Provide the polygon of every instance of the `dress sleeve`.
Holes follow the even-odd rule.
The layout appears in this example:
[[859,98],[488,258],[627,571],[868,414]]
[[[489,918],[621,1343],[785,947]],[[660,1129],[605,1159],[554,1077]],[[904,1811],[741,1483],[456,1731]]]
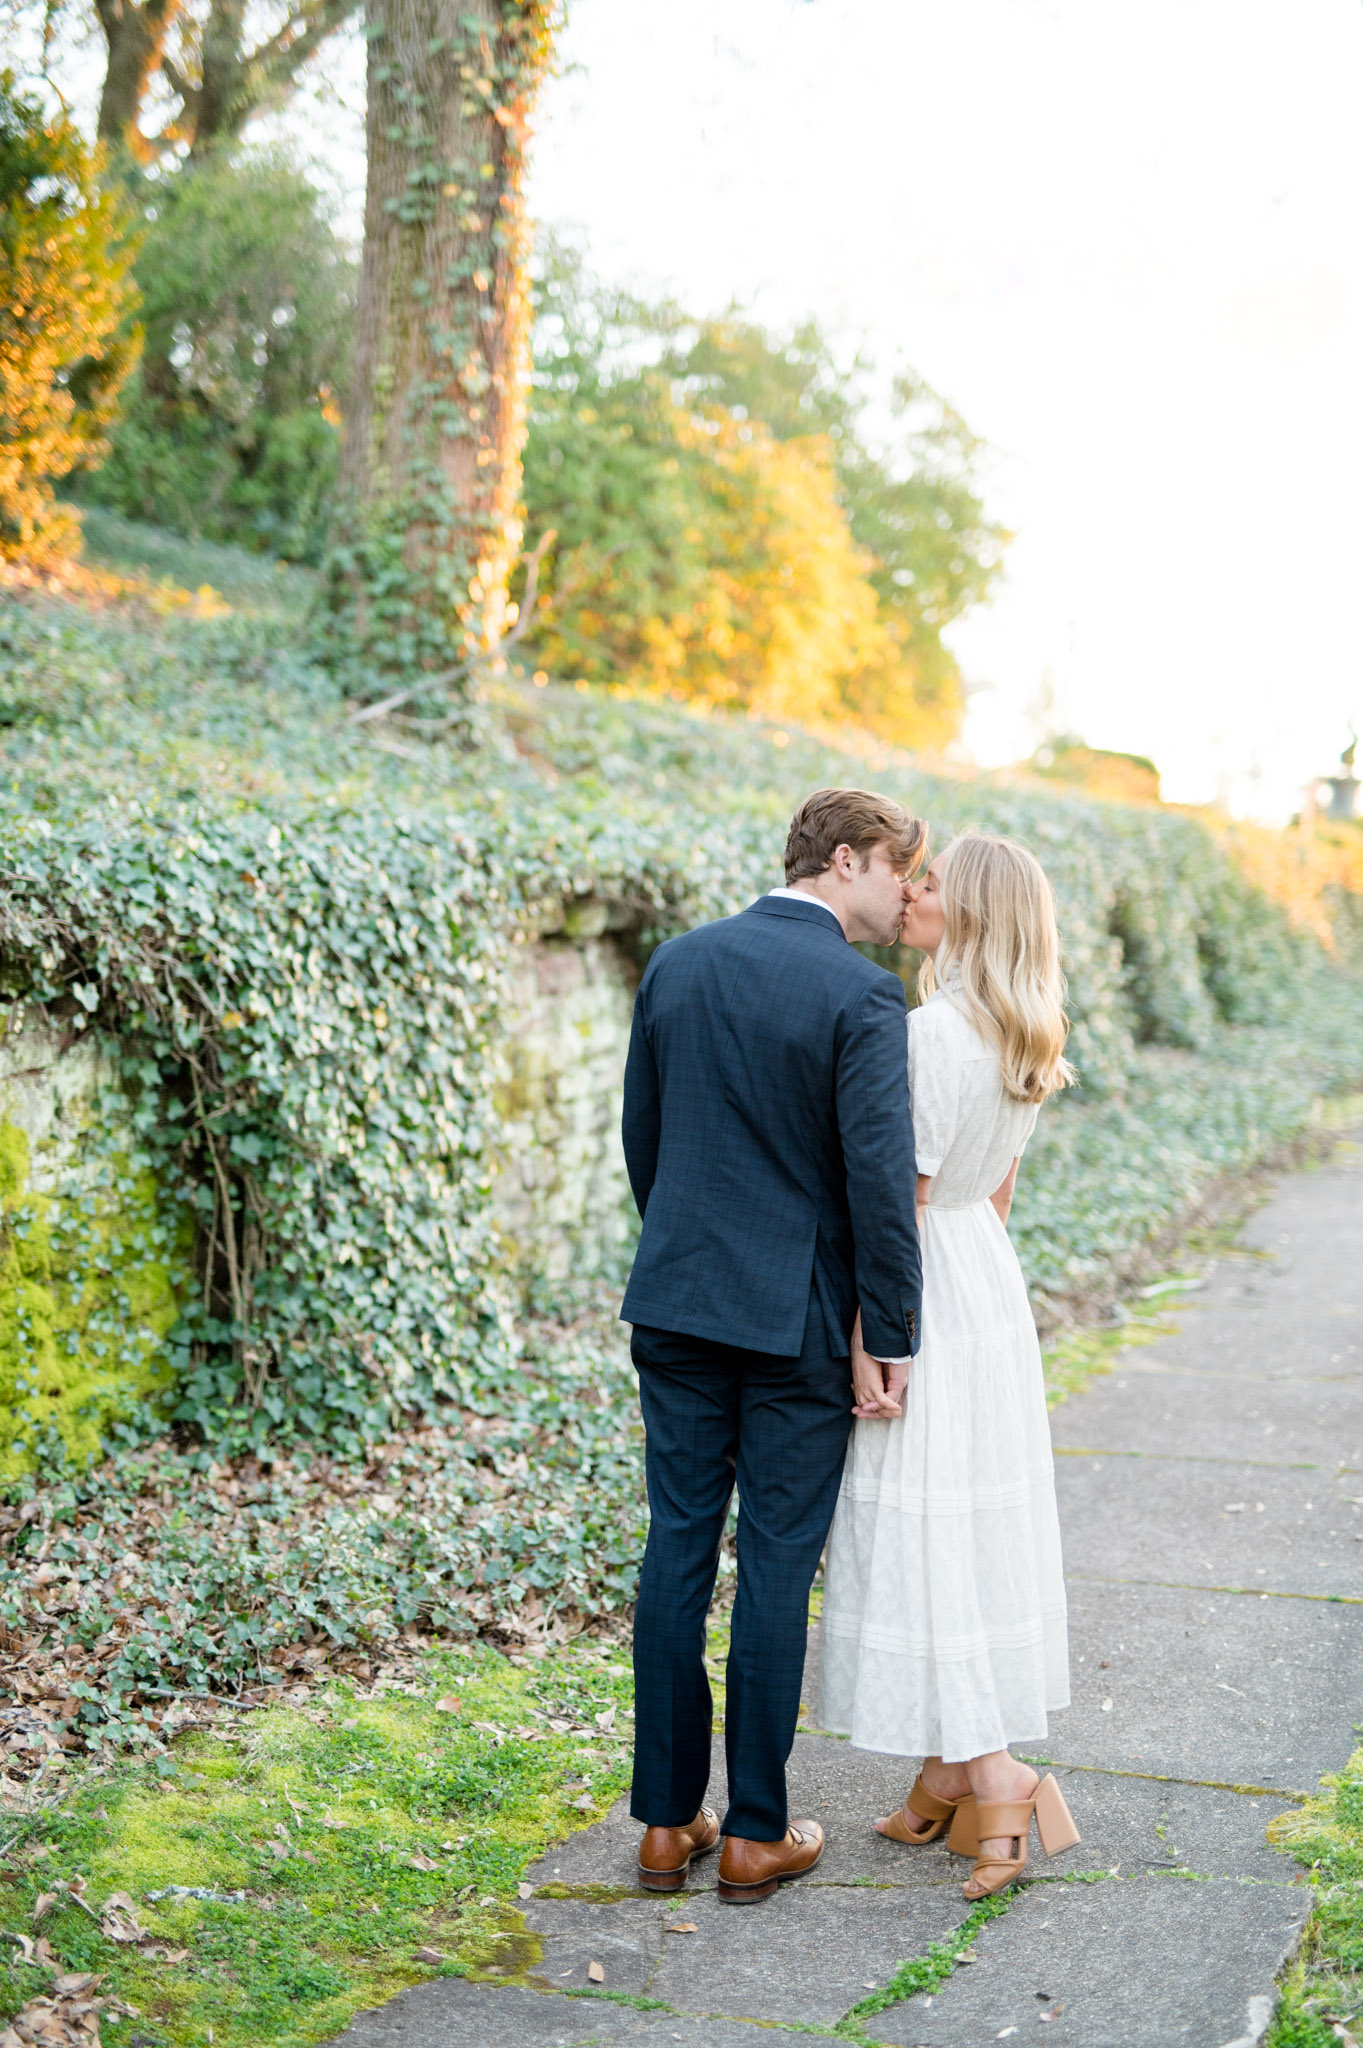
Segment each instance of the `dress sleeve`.
[[918,1174],[926,1176],[937,1175],[952,1144],[958,1120],[962,1060],[958,1035],[942,1028],[941,1004],[927,1005],[911,1013],[909,1020],[908,1049],[910,1099]]
[[1020,1157],[1034,1132],[1039,1114],[1040,1104],[1026,1105],[1026,1113],[1020,1121],[1015,1148],[1015,1157]]

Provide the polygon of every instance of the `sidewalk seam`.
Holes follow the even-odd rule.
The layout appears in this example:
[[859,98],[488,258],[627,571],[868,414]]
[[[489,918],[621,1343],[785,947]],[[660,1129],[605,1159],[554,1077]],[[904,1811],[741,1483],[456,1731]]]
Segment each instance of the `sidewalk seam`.
[[1300,1803],[1316,1797],[1317,1793],[1297,1788],[1286,1788],[1247,1783],[1189,1778],[1173,1774],[1072,1762],[1057,1758],[1029,1756],[1022,1759],[1034,1767],[1073,1771],[1204,1789],[1222,1790],[1245,1796],[1281,1798]]
[[1363,1605],[1363,1596],[1292,1591],[1236,1585],[1152,1580],[1081,1573],[1066,1573],[1067,1582],[1117,1586],[1146,1587],[1165,1590],[1186,1590],[1195,1592],[1234,1595],[1264,1599],[1299,1600],[1321,1604]]

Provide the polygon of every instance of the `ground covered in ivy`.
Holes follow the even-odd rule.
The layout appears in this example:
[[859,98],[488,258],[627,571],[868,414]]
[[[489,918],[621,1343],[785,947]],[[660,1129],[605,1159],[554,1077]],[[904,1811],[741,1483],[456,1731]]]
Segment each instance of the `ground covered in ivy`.
[[645,1531],[642,1443],[632,1369],[609,1301],[565,1324],[541,1320],[523,1324],[516,1372],[471,1384],[466,1405],[375,1443],[359,1462],[296,1449],[265,1462],[250,1452],[226,1461],[190,1439],[165,1436],[64,1476],[22,1481],[0,1513],[0,1679],[14,1702],[0,1711],[7,1766],[0,1792],[61,1774],[68,1751],[162,1753],[176,1729],[213,1715],[215,1698],[261,1702],[339,1671],[363,1683],[410,1660],[414,1646],[486,1633],[511,1646],[561,1642],[568,1631],[618,1624],[632,1602]]

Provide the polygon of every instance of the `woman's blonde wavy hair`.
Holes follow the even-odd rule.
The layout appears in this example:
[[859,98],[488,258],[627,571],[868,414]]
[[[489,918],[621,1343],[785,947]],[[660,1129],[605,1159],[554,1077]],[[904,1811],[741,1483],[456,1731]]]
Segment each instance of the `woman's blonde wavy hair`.
[[1013,840],[968,830],[949,843],[936,861],[946,929],[935,962],[925,958],[919,977],[920,998],[940,987],[964,1010],[984,1038],[1000,1050],[1004,1090],[1017,1101],[1039,1103],[1077,1077],[1063,1053],[1069,1028],[1053,891],[1035,856]]

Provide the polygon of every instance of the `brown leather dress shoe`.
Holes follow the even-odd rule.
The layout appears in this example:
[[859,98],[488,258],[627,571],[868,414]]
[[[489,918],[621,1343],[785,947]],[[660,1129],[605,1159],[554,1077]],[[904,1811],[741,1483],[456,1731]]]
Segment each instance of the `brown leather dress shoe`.
[[649,1827],[643,1836],[638,1856],[638,1874],[641,1885],[648,1889],[665,1892],[681,1890],[685,1884],[692,1858],[707,1853],[715,1847],[719,1837],[718,1816],[704,1805],[691,1824],[683,1827]]
[[727,1903],[742,1904],[758,1902],[777,1890],[778,1885],[800,1877],[815,1866],[823,1853],[823,1831],[819,1823],[803,1819],[789,1826],[784,1840],[765,1842],[727,1836],[721,1857],[717,1887],[719,1898]]

